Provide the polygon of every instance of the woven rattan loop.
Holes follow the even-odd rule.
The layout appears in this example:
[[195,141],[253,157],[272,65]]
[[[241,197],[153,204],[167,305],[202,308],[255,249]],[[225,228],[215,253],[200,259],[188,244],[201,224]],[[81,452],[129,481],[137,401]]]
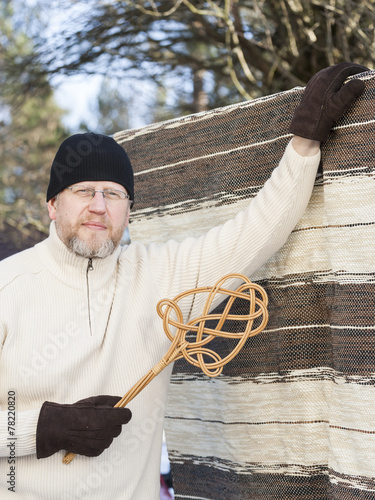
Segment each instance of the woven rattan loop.
[[[242,274],[228,274],[221,279],[212,287],[200,287],[179,294],[173,299],[164,299],[157,304],[157,311],[163,322],[164,332],[172,343],[166,355],[141,379],[135,384],[116,405],[116,407],[124,407],[143,389],[169,364],[178,359],[184,358],[192,365],[200,368],[207,376],[216,377],[222,372],[223,366],[233,359],[242,348],[248,338],[259,334],[266,326],[268,319],[268,299],[266,293],[262,287],[252,282]],[[185,323],[178,302],[184,298],[202,293],[208,294],[204,307],[202,315]],[[215,351],[204,347],[216,337],[240,340],[232,352],[223,359]],[[233,320],[247,322],[244,331],[239,333],[226,332],[221,329],[227,320]],[[242,299],[249,302],[249,313],[243,315],[229,314],[235,299]],[[218,294],[229,297],[222,314],[209,314],[214,301]],[[239,280],[244,283],[234,290],[224,287],[225,282]],[[70,463],[76,455],[72,453],[67,453],[62,461],[66,464]],[[185,337],[192,332],[196,332],[196,342],[188,342]],[[208,328],[205,323],[210,320],[217,320],[216,328]],[[253,330],[254,319],[261,318],[260,324]],[[175,334],[171,333],[170,326],[176,328]],[[170,318],[173,312],[176,319]],[[207,358],[213,361],[207,363]]]

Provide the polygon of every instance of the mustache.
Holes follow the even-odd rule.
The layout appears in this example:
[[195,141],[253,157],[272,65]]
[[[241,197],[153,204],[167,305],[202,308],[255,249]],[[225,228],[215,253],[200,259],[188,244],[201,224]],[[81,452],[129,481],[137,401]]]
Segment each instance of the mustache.
[[107,218],[95,217],[84,217],[80,222],[80,224],[84,224],[89,222],[93,222],[98,223],[103,225],[108,229],[112,229],[112,223]]

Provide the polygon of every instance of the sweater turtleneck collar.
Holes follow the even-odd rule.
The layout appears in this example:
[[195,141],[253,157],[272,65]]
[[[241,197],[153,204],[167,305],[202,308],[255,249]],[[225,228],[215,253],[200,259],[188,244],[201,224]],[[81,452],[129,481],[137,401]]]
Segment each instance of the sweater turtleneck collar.
[[90,275],[94,278],[96,287],[101,287],[116,274],[117,264],[121,251],[121,246],[117,247],[111,256],[104,258],[95,258],[91,259],[77,255],[68,249],[68,248],[60,239],[57,233],[54,220],[50,226],[50,235],[46,240],[36,246],[41,261],[46,268],[59,279],[74,287],[78,287],[82,286],[82,281],[90,267]]

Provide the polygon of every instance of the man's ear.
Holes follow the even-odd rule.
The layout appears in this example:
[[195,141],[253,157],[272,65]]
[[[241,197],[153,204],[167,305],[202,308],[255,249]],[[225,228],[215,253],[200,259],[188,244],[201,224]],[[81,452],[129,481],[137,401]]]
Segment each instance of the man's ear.
[[48,201],[47,204],[49,216],[51,220],[55,220],[56,218],[56,209],[57,197],[54,197]]

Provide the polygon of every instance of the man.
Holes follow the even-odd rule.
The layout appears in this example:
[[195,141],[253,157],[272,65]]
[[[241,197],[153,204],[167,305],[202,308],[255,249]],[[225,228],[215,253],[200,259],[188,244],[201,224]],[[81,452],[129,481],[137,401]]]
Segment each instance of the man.
[[[348,76],[365,71],[365,67],[348,62],[322,70],[310,80],[292,120],[290,130],[294,136],[277,168],[249,207],[223,226],[214,228],[201,238],[144,247],[136,242],[122,248],[119,243],[129,220],[129,213],[134,197],[133,175],[130,162],[124,150],[110,138],[93,134],[80,134],[70,137],[61,145],[52,165],[47,197],[51,225],[49,238],[35,247],[3,261],[0,266],[0,458],[0,498],[10,498],[14,491],[27,500],[89,499],[156,500],[159,496],[159,477],[164,408],[167,395],[171,366],[162,371],[125,409],[113,408],[118,399],[158,362],[170,346],[155,308],[160,299],[173,297],[182,291],[211,284],[230,271],[250,275],[281,247],[305,210],[310,197],[320,159],[320,142],[326,139],[333,124],[364,89],[363,81],[354,80],[342,85]],[[186,302],[182,311],[186,320],[202,311],[200,296]],[[70,465],[61,464],[66,450],[79,454]]]

